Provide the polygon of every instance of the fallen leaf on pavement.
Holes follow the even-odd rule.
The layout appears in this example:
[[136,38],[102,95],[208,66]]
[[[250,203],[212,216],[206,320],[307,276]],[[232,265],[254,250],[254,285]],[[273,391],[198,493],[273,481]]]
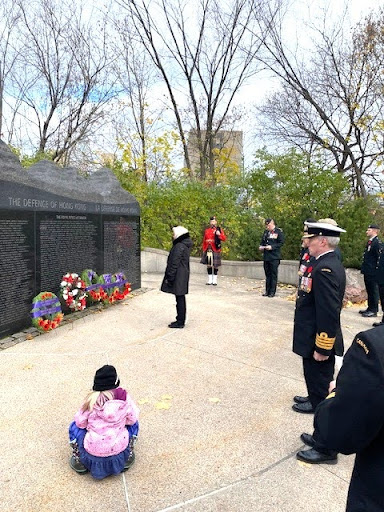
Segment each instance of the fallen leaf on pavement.
[[168,402],[160,402],[162,401],[155,403],[155,408],[159,410],[166,410],[170,408],[171,406],[172,405]]

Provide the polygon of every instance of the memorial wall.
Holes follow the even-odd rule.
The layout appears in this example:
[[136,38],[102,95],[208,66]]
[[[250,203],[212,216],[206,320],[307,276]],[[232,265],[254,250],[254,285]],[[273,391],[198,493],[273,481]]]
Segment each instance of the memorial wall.
[[32,298],[42,291],[50,291],[57,294],[62,276],[68,272],[81,273],[86,269],[93,269],[98,275],[122,272],[131,283],[131,289],[141,287],[140,268],[140,210],[136,199],[121,187],[117,179],[109,169],[100,169],[87,178],[82,176],[73,168],[61,168],[49,161],[41,161],[27,170],[21,167],[18,159],[4,143],[0,141],[0,271],[2,286],[0,301],[0,338],[16,332],[31,324],[30,314]]

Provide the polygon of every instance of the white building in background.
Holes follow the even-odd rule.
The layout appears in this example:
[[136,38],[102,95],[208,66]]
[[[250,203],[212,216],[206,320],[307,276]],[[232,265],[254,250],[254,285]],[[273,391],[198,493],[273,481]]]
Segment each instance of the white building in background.
[[[221,153],[226,156],[222,159],[235,163],[238,167],[241,173],[243,169],[243,131],[239,131],[219,130],[214,138],[214,144],[213,149],[216,150],[218,155]],[[200,168],[200,163],[199,152],[196,134],[196,130],[191,130],[188,135],[188,139],[187,144],[191,166],[192,170]],[[202,131],[202,138],[204,141],[205,135],[205,131]]]

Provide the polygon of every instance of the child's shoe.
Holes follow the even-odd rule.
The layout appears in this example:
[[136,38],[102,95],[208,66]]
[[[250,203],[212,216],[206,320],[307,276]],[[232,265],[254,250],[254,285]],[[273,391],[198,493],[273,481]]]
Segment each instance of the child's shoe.
[[129,445],[131,452],[133,451],[134,447],[137,442],[138,436],[136,435],[131,435],[129,441]]
[[80,474],[84,474],[89,472],[89,471],[81,462],[79,458],[74,455],[72,455],[70,459],[70,465],[73,470]]
[[124,466],[123,472],[127,471],[133,464],[135,460],[135,455],[133,451],[132,450]]

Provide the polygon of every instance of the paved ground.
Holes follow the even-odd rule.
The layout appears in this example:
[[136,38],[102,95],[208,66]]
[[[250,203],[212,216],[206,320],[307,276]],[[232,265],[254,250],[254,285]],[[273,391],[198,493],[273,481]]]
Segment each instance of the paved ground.
[[[312,466],[297,462],[295,452],[302,448],[299,436],[302,431],[311,431],[312,417],[291,411],[292,395],[304,393],[300,358],[291,353],[292,325],[294,302],[287,298],[293,289],[280,288],[275,299],[261,297],[263,282],[236,278],[219,278],[219,287],[205,286],[205,275],[192,275],[190,294],[187,299],[188,323],[184,330],[170,330],[166,325],[174,319],[174,297],[160,292],[161,275],[145,274],[141,283],[146,292],[127,298],[125,302],[61,327],[55,331],[18,344],[0,352],[0,487],[1,491],[0,512],[74,511],[145,512],[184,511],[205,512],[343,512],[354,457],[341,456],[336,466]],[[117,366],[121,382],[141,406],[141,431],[136,450],[136,463],[127,473],[100,481],[73,473],[68,464],[67,426],[91,386],[95,370],[106,363]],[[372,320],[361,318],[355,307],[342,311],[343,330],[348,346],[356,333],[371,327]]]

